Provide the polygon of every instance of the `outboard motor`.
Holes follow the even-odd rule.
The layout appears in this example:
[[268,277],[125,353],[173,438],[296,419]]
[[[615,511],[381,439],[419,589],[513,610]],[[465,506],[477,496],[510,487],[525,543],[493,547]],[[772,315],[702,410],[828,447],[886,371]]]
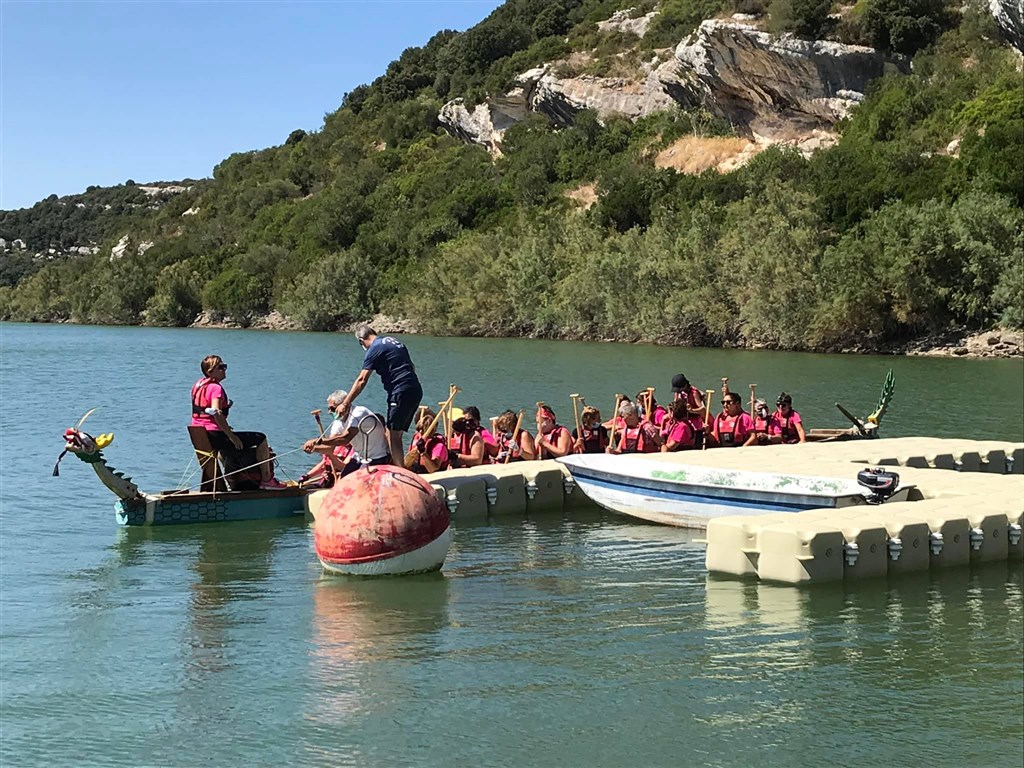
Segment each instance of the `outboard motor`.
[[894,494],[899,484],[899,477],[897,473],[878,468],[868,468],[858,472],[857,477],[858,484],[870,491],[871,495],[867,499],[870,504],[881,504]]

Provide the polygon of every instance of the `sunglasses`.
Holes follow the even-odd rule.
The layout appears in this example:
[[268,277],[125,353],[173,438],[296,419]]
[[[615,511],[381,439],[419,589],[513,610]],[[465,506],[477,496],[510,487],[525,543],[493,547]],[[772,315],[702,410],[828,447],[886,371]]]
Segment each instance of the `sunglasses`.
[[215,367],[216,370],[226,370],[228,366],[227,365],[227,364],[222,362],[216,366]]
[[731,405],[740,403],[738,402],[740,401],[732,400],[726,400],[722,401],[722,406],[726,406]]

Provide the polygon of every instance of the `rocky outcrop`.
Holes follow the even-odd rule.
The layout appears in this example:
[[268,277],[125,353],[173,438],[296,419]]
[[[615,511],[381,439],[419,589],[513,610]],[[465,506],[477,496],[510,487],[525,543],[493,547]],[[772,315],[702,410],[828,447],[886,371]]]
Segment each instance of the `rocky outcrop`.
[[529,70],[515,79],[516,86],[502,97],[493,98],[469,111],[462,98],[454,99],[443,106],[439,114],[439,123],[451,134],[465,141],[482,145],[496,153],[500,152],[501,140],[505,130],[531,113],[543,114],[557,124],[570,125],[579,111],[593,109],[602,119],[618,114],[634,120],[673,106],[673,100],[666,92],[653,71],[634,80],[586,75],[563,78],[554,73],[554,64]]
[[871,48],[821,41],[807,41],[788,35],[777,36],[761,31],[753,25],[733,21],[709,20],[703,22],[696,33],[677,47],[673,58],[657,69],[657,77],[667,91],[683,106],[703,106],[715,114],[766,136],[794,130],[802,131],[829,126],[849,114],[850,109],[862,99],[868,83],[889,71],[909,72],[909,63],[901,57],[888,57]]
[[630,16],[635,9],[624,9],[616,12],[608,19],[597,24],[599,30],[603,32],[615,32],[632,35],[642,39],[646,34],[651,23],[657,14],[656,10],[645,15],[634,18]]
[[988,0],[988,6],[1001,32],[1009,43],[1020,52],[1024,54],[1024,0]]

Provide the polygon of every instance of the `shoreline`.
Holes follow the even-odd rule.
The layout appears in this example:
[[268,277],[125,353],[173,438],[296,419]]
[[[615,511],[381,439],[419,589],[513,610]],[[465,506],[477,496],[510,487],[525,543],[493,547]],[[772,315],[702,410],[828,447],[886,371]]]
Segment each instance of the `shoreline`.
[[[626,344],[649,344],[660,346],[698,349],[707,348],[801,352],[817,354],[868,355],[978,359],[1024,359],[1024,330],[1002,329],[974,332],[961,329],[940,335],[925,336],[913,340],[885,345],[877,348],[809,349],[789,349],[758,343],[727,343],[720,345],[683,344],[643,339],[630,340],[610,337],[566,335],[534,336],[518,336],[484,333],[449,336],[453,338],[528,338],[542,340],[600,342]],[[307,331],[294,321],[275,310],[267,315],[257,317],[247,324],[238,323],[229,317],[217,317],[208,312],[201,313],[191,325],[182,327],[201,329],[292,331],[326,333],[349,333],[361,322],[333,331]],[[380,313],[366,322],[383,334],[421,335],[421,331],[413,321]],[[40,321],[46,324],[79,324],[72,320]],[[142,323],[130,327],[156,327]],[[105,327],[119,327],[112,324]]]

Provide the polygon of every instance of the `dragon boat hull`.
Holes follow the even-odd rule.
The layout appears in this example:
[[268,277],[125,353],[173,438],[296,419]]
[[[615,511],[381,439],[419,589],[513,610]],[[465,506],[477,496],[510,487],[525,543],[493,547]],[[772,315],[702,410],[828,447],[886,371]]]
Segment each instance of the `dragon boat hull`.
[[624,516],[678,527],[704,529],[712,518],[728,515],[751,515],[845,507],[867,503],[867,493],[854,481],[773,473],[720,469],[650,460],[640,455],[619,456],[590,454],[564,457],[557,459],[567,467],[579,488],[593,501],[603,507]]
[[291,518],[305,513],[305,499],[313,489],[289,488],[269,491],[217,492],[187,492],[175,491],[128,500],[119,499],[114,505],[116,521],[119,525],[132,526],[141,526],[228,522]]

